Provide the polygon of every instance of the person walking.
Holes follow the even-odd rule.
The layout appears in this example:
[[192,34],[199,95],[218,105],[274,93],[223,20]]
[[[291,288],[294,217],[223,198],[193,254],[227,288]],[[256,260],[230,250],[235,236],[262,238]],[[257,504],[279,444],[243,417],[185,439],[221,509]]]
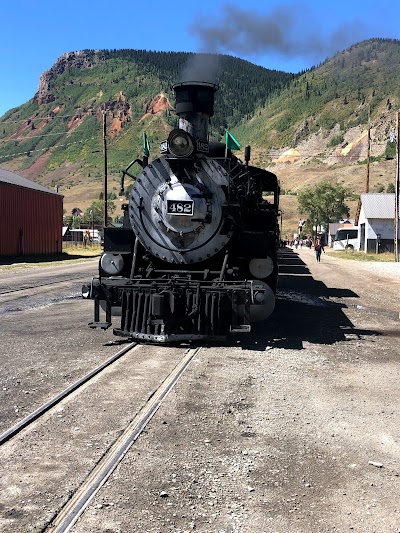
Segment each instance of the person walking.
[[319,264],[321,257],[322,250],[325,254],[325,252],[324,248],[319,240],[317,240],[314,247],[316,258],[316,260]]

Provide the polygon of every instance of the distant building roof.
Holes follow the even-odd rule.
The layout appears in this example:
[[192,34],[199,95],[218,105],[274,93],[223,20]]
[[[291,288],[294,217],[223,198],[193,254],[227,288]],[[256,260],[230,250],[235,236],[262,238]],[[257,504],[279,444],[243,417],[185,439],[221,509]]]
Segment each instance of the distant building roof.
[[338,229],[346,228],[350,229],[356,227],[354,224],[354,220],[346,219],[340,221],[336,223],[329,223],[329,234],[335,234]]
[[370,219],[394,219],[395,199],[395,193],[361,193],[361,205],[364,212],[365,218]]
[[23,177],[17,174],[4,169],[0,169],[0,182],[6,183],[26,188],[32,189],[47,193],[56,195],[61,196],[60,194],[34,182]]

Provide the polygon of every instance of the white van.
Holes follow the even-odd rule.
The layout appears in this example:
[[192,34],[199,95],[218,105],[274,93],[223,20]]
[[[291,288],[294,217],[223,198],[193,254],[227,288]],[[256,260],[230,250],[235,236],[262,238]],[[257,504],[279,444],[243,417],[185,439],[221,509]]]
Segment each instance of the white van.
[[341,228],[336,231],[333,244],[333,249],[335,250],[358,249],[358,228]]

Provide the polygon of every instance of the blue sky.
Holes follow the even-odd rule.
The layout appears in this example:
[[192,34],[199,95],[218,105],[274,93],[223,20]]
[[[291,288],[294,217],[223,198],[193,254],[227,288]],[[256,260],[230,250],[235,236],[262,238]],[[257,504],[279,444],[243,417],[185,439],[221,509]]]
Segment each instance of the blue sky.
[[400,3],[396,0],[337,0],[327,3],[321,0],[277,1],[202,0],[194,3],[187,0],[141,2],[132,0],[105,1],[83,0],[3,0],[1,8],[0,55],[0,115],[32,98],[37,90],[41,73],[50,68],[63,53],[85,49],[112,49],[127,48],[163,51],[180,51],[226,53],[245,59],[268,68],[294,72],[316,65],[336,52],[367,38],[378,37],[400,39]]

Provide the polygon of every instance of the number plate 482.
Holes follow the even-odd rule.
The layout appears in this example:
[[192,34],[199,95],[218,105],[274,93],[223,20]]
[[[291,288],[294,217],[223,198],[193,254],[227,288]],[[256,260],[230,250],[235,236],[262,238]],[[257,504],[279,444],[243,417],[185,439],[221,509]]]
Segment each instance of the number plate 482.
[[194,202],[191,200],[183,201],[167,200],[167,213],[173,215],[186,215],[193,216],[193,206]]

